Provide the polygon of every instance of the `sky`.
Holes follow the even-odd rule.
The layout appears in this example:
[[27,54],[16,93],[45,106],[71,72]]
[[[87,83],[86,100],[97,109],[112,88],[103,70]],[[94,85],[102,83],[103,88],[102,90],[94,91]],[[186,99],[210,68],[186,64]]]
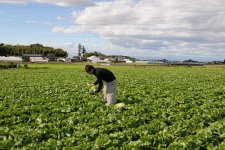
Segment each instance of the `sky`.
[[62,0],[0,0],[0,43],[27,45],[38,43],[56,48],[61,48],[67,51],[70,56],[77,56],[77,47],[79,43],[86,47],[88,52],[97,51],[109,55],[124,55],[134,57],[140,59],[157,59],[180,60],[191,59],[201,61],[223,61],[225,58],[225,0]]

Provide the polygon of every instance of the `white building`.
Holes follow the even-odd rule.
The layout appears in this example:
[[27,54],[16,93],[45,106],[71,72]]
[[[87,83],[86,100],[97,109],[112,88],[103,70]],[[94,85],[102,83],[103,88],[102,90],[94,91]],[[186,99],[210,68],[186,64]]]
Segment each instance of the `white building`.
[[88,61],[94,63],[109,63],[110,62],[109,59],[107,59],[101,60],[99,57],[95,56],[90,56],[92,57],[88,57],[87,60]]
[[65,58],[58,58],[57,61],[60,62],[65,62],[66,61]]
[[165,63],[161,60],[150,60],[149,63],[152,64],[162,64]]
[[126,63],[132,63],[134,62],[129,59],[124,59],[122,60]]
[[71,63],[72,62],[72,58],[69,58],[69,57],[65,59],[66,64],[67,63]]
[[101,59],[99,57],[95,56],[91,56],[87,58],[87,61],[91,61],[89,62],[95,61],[99,61]]
[[9,57],[0,56],[0,62],[8,62],[17,63],[21,63],[22,62],[22,58],[20,57],[9,56]]
[[43,63],[48,62],[48,59],[44,59],[43,57],[30,57],[30,62],[35,63]]
[[149,61],[142,60],[144,61],[135,61],[135,63],[140,64],[149,64]]

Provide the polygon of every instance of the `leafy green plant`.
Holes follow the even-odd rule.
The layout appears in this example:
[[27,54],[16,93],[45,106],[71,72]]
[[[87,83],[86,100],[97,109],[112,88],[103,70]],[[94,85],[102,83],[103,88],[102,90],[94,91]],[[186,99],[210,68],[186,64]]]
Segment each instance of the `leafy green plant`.
[[[86,83],[93,83],[96,78],[85,73],[83,64],[78,65],[64,64],[30,64],[29,67],[33,68],[37,67],[41,69],[23,69],[1,70],[0,75],[0,149],[112,149],[202,149],[216,149],[221,150],[225,148],[225,100],[225,85],[224,87],[225,77],[224,66],[216,67],[211,66],[186,68],[184,67],[138,67],[108,66],[115,74],[117,78],[117,89],[118,103],[123,106],[118,108],[114,105],[106,107],[102,101],[102,94],[94,95],[90,95],[90,86]],[[47,67],[50,69],[43,69]]]

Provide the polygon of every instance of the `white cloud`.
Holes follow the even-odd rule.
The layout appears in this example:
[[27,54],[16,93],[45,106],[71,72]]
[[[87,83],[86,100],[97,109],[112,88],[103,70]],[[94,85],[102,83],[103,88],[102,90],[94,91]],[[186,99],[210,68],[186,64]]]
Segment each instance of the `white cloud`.
[[[63,32],[68,34],[86,32],[90,32],[98,35],[108,40],[113,44],[121,47],[125,49],[137,49],[137,55],[141,50],[149,54],[156,53],[164,55],[174,53],[174,55],[221,55],[225,56],[224,38],[225,36],[225,8],[224,10],[225,1],[217,0],[170,0],[166,1],[162,0],[115,0],[108,2],[98,2],[95,6],[87,7],[82,11],[72,13],[74,20],[74,25],[70,27],[56,27],[52,30],[55,32]],[[209,46],[202,46],[205,44],[209,44]],[[218,42],[223,44],[218,46]]]
[[0,3],[4,3],[15,4],[25,4],[29,1],[27,0],[0,0]]
[[0,0],[0,3],[5,3],[16,4],[20,4],[35,3],[45,3],[55,5],[62,7],[67,7],[82,6],[89,6],[93,5],[93,1],[92,3],[91,0],[63,0],[65,1],[57,0]]
[[67,27],[56,26],[58,27],[54,27],[52,30],[52,32],[62,32],[66,34],[81,33],[86,31],[86,29],[84,28],[82,28],[78,26],[79,27],[73,26],[67,28]]
[[51,4],[63,7],[67,7],[78,6],[89,6],[94,4],[89,0],[63,0],[65,1],[59,0],[32,0],[32,2],[45,3]]
[[[85,33],[92,33],[111,43],[109,46],[89,46],[95,50],[100,50],[104,53],[113,53],[117,52],[128,55],[149,56],[159,56],[163,57],[172,55],[177,56],[202,56],[206,57],[210,56],[215,57],[225,57],[225,8],[224,10],[225,1],[219,0],[135,0],[117,0],[103,1],[94,2],[94,0],[66,0],[62,1],[58,0],[0,0],[0,3],[14,3],[18,4],[37,3],[45,3],[55,5],[62,7],[68,7],[85,6],[85,8],[74,11],[71,14],[74,24],[70,26],[57,26],[52,28],[52,32],[61,32],[66,34]],[[59,16],[55,19],[62,20],[62,16]],[[0,11],[0,16],[5,13]],[[32,24],[32,21],[27,22]]]
[[57,16],[57,20],[60,21],[64,19],[62,16]]

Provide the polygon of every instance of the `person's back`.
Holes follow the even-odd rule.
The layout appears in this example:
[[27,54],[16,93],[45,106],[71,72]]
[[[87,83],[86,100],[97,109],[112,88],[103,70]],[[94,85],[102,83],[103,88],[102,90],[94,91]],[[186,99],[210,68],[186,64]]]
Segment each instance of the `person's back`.
[[96,77],[100,77],[103,81],[107,82],[111,82],[115,80],[116,78],[113,73],[109,70],[104,68],[95,68],[95,70],[94,74]]

